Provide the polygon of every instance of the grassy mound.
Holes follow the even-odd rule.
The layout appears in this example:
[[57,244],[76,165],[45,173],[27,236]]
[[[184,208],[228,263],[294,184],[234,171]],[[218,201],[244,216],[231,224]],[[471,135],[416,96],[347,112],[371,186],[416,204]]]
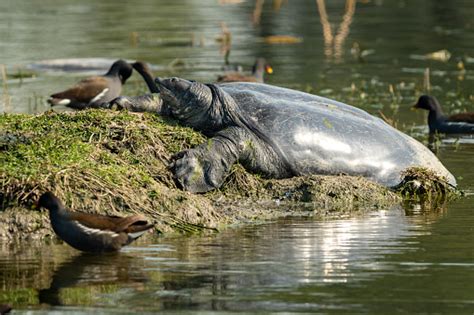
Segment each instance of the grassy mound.
[[[141,213],[153,218],[157,223],[158,229],[167,231],[173,228],[192,231],[197,228],[193,225],[215,226],[219,215],[213,211],[210,201],[183,192],[176,188],[166,165],[171,154],[204,141],[201,135],[189,129],[176,126],[171,122],[164,123],[159,117],[151,115],[139,115],[122,112],[88,111],[71,114],[67,113],[59,114],[51,112],[39,116],[19,115],[2,115],[1,120],[2,130],[7,131],[0,135],[0,180],[2,187],[0,194],[0,204],[3,211],[16,207],[29,209],[42,191],[51,190],[71,208],[90,212],[111,214],[128,213]],[[31,211],[29,215],[19,221],[17,208],[15,213],[7,217],[10,233],[18,232],[25,226],[43,227],[43,222],[38,222],[40,216]],[[35,232],[33,228],[27,232]]]
[[137,114],[124,111],[90,110],[72,113],[62,113],[48,112],[38,116],[5,114],[0,118],[0,238],[10,238],[33,236],[41,237],[51,232],[46,213],[32,210],[32,206],[42,192],[50,189],[69,207],[76,210],[104,214],[124,215],[134,213],[140,213],[155,221],[158,232],[192,232],[217,228],[224,224],[291,214],[291,207],[296,201],[311,205],[308,209],[353,209],[359,207],[381,207],[400,201],[400,197],[385,188],[361,178],[346,176],[313,176],[279,180],[266,180],[248,173],[240,166],[236,164],[221,190],[199,195],[190,194],[177,188],[167,167],[170,157],[177,152],[198,145],[206,140],[201,134],[153,114]]

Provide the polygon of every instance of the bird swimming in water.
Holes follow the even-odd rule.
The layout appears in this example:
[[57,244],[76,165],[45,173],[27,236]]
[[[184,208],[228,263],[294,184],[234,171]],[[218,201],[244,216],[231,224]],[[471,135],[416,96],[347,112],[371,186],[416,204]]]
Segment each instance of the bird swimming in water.
[[267,62],[265,58],[259,57],[256,61],[253,67],[252,74],[250,75],[246,75],[242,73],[238,72],[233,72],[222,75],[217,78],[217,82],[253,82],[264,83],[264,73],[273,74],[273,68]]
[[417,102],[413,107],[427,110],[429,111],[428,118],[428,122],[430,133],[434,133],[436,132],[450,134],[461,134],[465,133],[469,134],[474,133],[474,112],[470,112],[455,114],[447,117],[443,112],[441,106],[435,97],[427,95],[421,95]]

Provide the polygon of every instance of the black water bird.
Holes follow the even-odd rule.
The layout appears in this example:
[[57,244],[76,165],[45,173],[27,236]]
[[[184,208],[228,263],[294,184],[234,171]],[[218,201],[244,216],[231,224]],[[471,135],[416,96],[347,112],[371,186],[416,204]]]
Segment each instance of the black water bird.
[[79,250],[87,252],[104,252],[119,251],[121,247],[129,244],[154,226],[147,221],[144,217],[137,215],[126,217],[108,216],[78,212],[74,212],[67,210],[59,199],[51,192],[47,192],[41,195],[37,203],[38,208],[44,207],[49,210],[49,214],[52,227],[56,234],[69,245]]
[[6,304],[0,304],[0,315],[9,314],[12,309],[12,307],[10,305]]
[[66,90],[51,95],[48,101],[52,106],[59,105],[63,105],[77,109],[83,109],[89,107],[97,107],[103,104],[107,103],[120,96],[122,90],[122,86],[131,75],[133,70],[132,66],[127,62],[123,60],[116,60],[105,75],[89,77],[80,81],[72,87]]
[[142,76],[148,87],[151,93],[159,93],[159,90],[157,86],[154,81],[154,77],[152,73],[150,68],[147,63],[140,61],[136,61],[136,62],[132,64],[132,67]]
[[413,107],[427,110],[429,111],[428,118],[428,122],[430,133],[434,133],[436,132],[450,134],[469,134],[474,133],[474,112],[470,112],[455,114],[447,117],[443,112],[441,106],[435,97],[426,95],[422,95]]

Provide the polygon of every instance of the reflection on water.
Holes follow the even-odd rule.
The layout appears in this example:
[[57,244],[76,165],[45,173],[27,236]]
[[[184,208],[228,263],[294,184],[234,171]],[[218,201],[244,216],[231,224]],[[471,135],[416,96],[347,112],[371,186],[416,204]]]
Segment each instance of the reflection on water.
[[346,0],[345,9],[344,15],[340,24],[336,35],[333,35],[333,33],[329,19],[327,14],[325,0],[316,0],[317,5],[321,23],[323,31],[324,42],[325,48],[324,52],[327,57],[331,57],[334,56],[336,62],[340,62],[343,54],[343,45],[348,35],[355,11],[356,7],[356,0]]
[[1,273],[15,274],[17,279],[12,282],[4,281],[0,293],[0,303],[12,301],[18,311],[28,306],[34,310],[69,310],[73,307],[84,306],[94,307],[105,313],[127,309],[131,312],[184,311],[229,311],[249,312],[258,310],[295,312],[299,311],[333,313],[348,312],[359,312],[371,314],[390,313],[396,308],[396,313],[412,313],[422,310],[453,314],[468,313],[474,297],[474,254],[472,250],[474,221],[470,206],[474,202],[472,198],[458,201],[453,205],[456,210],[448,212],[446,208],[426,211],[416,206],[408,210],[396,209],[366,213],[359,217],[321,221],[309,219],[285,219],[277,222],[227,231],[216,235],[145,240],[140,244],[126,248],[120,254],[98,256],[78,253],[62,245],[30,247],[28,252],[38,250],[39,255],[15,253],[3,257]]
[[[119,253],[96,255],[85,253],[81,253],[62,263],[54,272],[51,283],[49,287],[38,291],[38,300],[39,304],[46,304],[56,306],[65,304],[61,298],[62,294],[67,302],[72,303],[68,299],[68,295],[63,293],[66,288],[84,287],[100,287],[99,292],[105,292],[109,289],[114,292],[118,283],[122,286],[132,287],[137,290],[143,287],[142,283],[147,279],[143,275],[139,275],[140,271],[140,267],[134,257]],[[81,304],[85,304],[82,299]]]

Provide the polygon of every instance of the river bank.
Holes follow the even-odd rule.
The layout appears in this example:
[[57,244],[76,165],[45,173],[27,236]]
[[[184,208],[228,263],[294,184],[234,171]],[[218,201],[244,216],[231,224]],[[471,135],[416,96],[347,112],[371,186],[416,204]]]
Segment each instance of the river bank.
[[[40,115],[6,114],[0,116],[0,153],[1,167],[0,180],[2,187],[0,194],[0,238],[8,240],[23,238],[42,238],[52,234],[46,212],[34,210],[34,203],[39,195],[46,190],[51,190],[71,209],[88,212],[122,216],[133,213],[141,213],[156,223],[156,233],[195,232],[218,230],[230,225],[292,215],[339,215],[363,209],[385,208],[398,204],[405,198],[410,197],[411,192],[401,188],[402,193],[397,193],[360,177],[342,176],[310,176],[279,180],[267,180],[247,172],[237,164],[221,189],[204,194],[193,194],[183,191],[177,187],[167,166],[172,155],[206,141],[205,137],[189,128],[179,126],[175,122],[150,114],[139,114],[122,111],[89,110],[75,113],[58,113],[50,111]],[[427,180],[436,184],[435,179],[428,176]]]

